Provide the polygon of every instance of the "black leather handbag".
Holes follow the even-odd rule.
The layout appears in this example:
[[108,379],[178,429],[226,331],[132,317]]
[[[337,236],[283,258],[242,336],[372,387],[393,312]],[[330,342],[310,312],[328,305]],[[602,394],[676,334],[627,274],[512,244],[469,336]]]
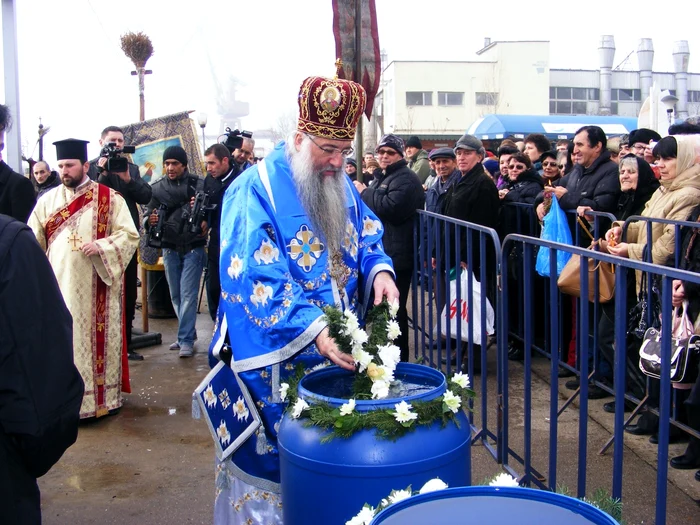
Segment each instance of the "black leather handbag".
[[[698,363],[700,359],[700,335],[691,335],[690,337],[682,339],[671,338],[671,355],[670,378],[672,383],[695,383],[698,376]],[[662,336],[660,331],[653,327],[647,329],[644,339],[639,351],[640,359],[639,365],[642,372],[649,377],[659,379],[661,372],[661,340]]]

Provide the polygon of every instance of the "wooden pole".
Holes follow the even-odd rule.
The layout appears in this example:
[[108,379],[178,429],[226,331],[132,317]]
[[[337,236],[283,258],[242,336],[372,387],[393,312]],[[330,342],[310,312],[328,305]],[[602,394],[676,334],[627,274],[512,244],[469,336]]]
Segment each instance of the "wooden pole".
[[[355,0],[355,70],[354,81],[361,84],[362,64],[362,49],[361,45],[362,25],[361,26],[362,16],[361,10],[362,4],[362,0]],[[355,159],[358,167],[357,174],[357,180],[362,183],[363,181],[362,163],[363,153],[363,118],[361,114],[358,122],[355,153]]]
[[[145,267],[141,266],[141,281],[142,317],[142,328],[144,333],[149,332],[148,301],[148,273]],[[139,99],[140,103],[139,112],[139,121],[142,122],[145,120],[145,99],[144,94],[145,76],[146,72],[144,67],[138,67],[137,69],[139,88]]]

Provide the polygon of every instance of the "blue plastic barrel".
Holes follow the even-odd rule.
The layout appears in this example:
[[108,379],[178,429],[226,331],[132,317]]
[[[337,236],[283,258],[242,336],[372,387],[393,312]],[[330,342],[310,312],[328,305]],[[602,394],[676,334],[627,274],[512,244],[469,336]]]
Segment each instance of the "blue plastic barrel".
[[601,510],[578,499],[542,490],[523,488],[510,488],[483,486],[452,488],[414,496],[390,506],[378,514],[371,523],[375,525],[423,525],[435,523],[442,525],[462,525],[466,523],[487,523],[491,525],[619,525],[617,521]]
[[[403,489],[410,485],[417,491],[427,480],[438,477],[450,486],[464,486],[470,483],[471,458],[470,453],[470,426],[466,415],[461,410],[458,414],[459,427],[450,421],[444,428],[440,420],[429,426],[422,426],[393,442],[376,438],[374,429],[362,431],[347,439],[335,438],[329,443],[320,443],[321,439],[326,433],[317,427],[304,427],[304,420],[295,420],[285,416],[280,424],[278,439],[281,470],[281,486],[285,525],[343,524],[357,514],[365,503],[375,506],[394,489]],[[430,400],[442,395],[446,389],[446,380],[442,373],[426,366],[400,362],[395,372],[396,379],[428,385],[426,392],[400,398],[356,402],[356,410],[391,409],[402,400],[411,403]],[[299,383],[299,395],[309,403],[322,401],[338,408],[348,400],[314,394],[321,385],[333,383],[352,373],[333,366],[312,372]]]

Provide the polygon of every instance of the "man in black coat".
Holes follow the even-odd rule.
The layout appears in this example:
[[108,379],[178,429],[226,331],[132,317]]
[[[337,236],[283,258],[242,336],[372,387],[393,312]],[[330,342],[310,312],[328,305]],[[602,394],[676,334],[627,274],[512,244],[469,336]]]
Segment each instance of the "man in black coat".
[[80,408],[84,389],[83,381],[73,361],[72,320],[61,294],[53,270],[30,229],[25,225],[5,215],[0,215],[0,523],[36,525],[41,524],[40,495],[36,479],[45,474],[77,438]]
[[214,144],[205,151],[205,160],[207,175],[204,181],[204,192],[209,194],[209,204],[217,206],[209,215],[210,232],[207,256],[207,299],[209,311],[212,321],[216,318],[221,290],[219,273],[221,208],[225,192],[231,184],[240,173],[238,168],[232,166],[228,148],[222,144]]
[[[607,137],[601,128],[597,126],[584,126],[578,130],[574,138],[574,156],[575,167],[570,173],[555,183],[551,191],[564,211],[575,210],[582,213],[589,208],[595,211],[608,212],[612,213],[616,211],[619,198],[621,192],[618,174],[618,166],[610,158],[610,154],[607,150]],[[542,220],[545,214],[544,191],[538,195],[535,201],[535,207],[538,218]]]
[[[109,187],[120,193],[126,202],[137,230],[139,229],[139,215],[138,204],[147,205],[151,199],[152,193],[152,187],[140,177],[138,166],[128,162],[128,171],[120,172],[106,171],[107,158],[101,156],[90,161],[88,175],[90,179]],[[133,320],[135,315],[135,307],[137,299],[137,284],[138,268],[137,253],[135,253],[127,266],[124,274],[125,284],[125,301],[126,335],[127,345],[131,342]],[[115,126],[109,126],[102,131],[99,143],[103,148],[112,142],[120,150],[124,145],[124,135],[122,129]],[[129,348],[128,357],[132,360],[143,360],[142,356]]]
[[4,148],[5,131],[11,126],[11,120],[7,106],[0,104],[0,213],[8,215],[22,222],[26,223],[36,202],[34,187],[29,179],[13,171],[2,159],[2,152]]
[[52,189],[61,185],[61,179],[56,171],[51,170],[47,162],[43,161],[37,161],[33,166],[32,171],[34,176],[36,195],[37,200],[45,193]]
[[399,292],[399,307],[397,319],[402,334],[396,339],[396,344],[401,350],[401,361],[409,361],[408,336],[408,315],[406,306],[414,269],[414,254],[415,250],[413,233],[415,221],[418,210],[423,209],[425,202],[425,193],[418,177],[406,164],[403,139],[393,135],[384,135],[376,148],[380,167],[382,171],[370,188],[355,180],[354,183],[363,200],[384,224],[383,247],[392,260]]

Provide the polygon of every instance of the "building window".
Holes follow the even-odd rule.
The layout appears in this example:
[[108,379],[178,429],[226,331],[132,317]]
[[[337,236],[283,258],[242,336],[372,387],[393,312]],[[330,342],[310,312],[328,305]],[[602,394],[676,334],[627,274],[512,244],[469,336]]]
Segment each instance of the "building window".
[[438,92],[438,106],[459,106],[463,105],[464,92]]
[[700,91],[695,91],[689,90],[688,93],[688,102],[696,103],[700,102]]
[[618,115],[618,103],[616,102],[612,102],[611,105],[611,115]]
[[588,101],[599,101],[600,92],[599,88],[556,87],[550,87],[550,114],[565,114],[584,115],[588,113]]
[[406,92],[406,106],[432,106],[432,92]]
[[476,105],[498,105],[498,93],[488,92],[475,92],[475,99]]
[[616,101],[624,102],[641,101],[641,89],[611,89],[611,100]]

